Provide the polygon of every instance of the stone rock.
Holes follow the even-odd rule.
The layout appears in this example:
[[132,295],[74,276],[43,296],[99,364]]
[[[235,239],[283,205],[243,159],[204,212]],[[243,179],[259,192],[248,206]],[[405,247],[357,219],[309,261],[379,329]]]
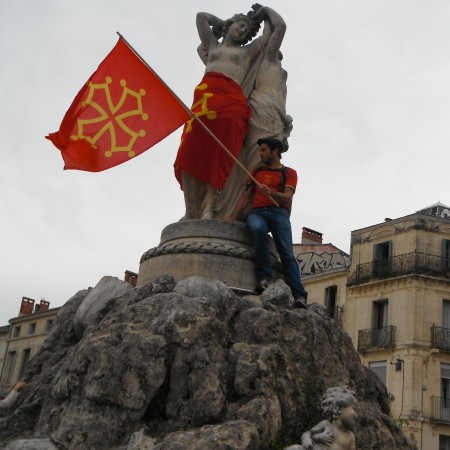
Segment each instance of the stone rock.
[[122,281],[115,277],[105,276],[98,283],[90,292],[79,307],[73,320],[73,327],[78,338],[81,338],[86,328],[97,319],[101,311],[106,305],[109,302],[115,298],[120,297],[133,290],[132,286],[128,283]]
[[75,333],[73,324],[79,308],[94,290],[80,291],[59,311],[53,330],[32,361],[26,375],[30,381],[21,393],[11,414],[0,419],[0,447],[17,444],[20,439],[46,439],[59,449],[174,450],[222,449],[233,450],[259,450],[285,447],[300,441],[302,432],[309,429],[321,419],[321,397],[326,388],[345,384],[355,391],[359,400],[357,407],[359,421],[355,431],[357,448],[393,450],[415,449],[389,415],[389,403],[386,389],[379,379],[362,365],[349,337],[342,331],[334,320],[321,314],[322,310],[311,305],[305,310],[292,309],[288,302],[288,288],[280,280],[261,296],[261,302],[237,295],[220,281],[195,276],[176,283],[169,275],[164,275],[144,286],[117,295],[117,291],[102,296],[103,307],[95,313],[82,334]]
[[289,287],[281,280],[278,280],[273,283],[269,285],[267,289],[261,294],[261,298],[263,306],[270,309],[273,307],[278,308],[285,308],[292,309],[293,305],[293,298]]
[[151,450],[155,448],[156,439],[150,438],[145,435],[145,430],[142,429],[132,435],[125,450]]
[[49,438],[43,439],[30,439],[18,440],[6,446],[3,450],[59,450],[51,442]]

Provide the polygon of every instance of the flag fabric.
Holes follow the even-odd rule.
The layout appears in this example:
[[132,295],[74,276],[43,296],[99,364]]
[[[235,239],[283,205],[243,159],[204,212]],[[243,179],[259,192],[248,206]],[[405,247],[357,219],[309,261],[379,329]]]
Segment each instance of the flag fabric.
[[[222,74],[214,72],[208,72],[204,76],[200,84],[195,88],[193,104],[191,110],[232,154],[236,158],[241,151],[251,113],[249,106],[239,84]],[[184,126],[181,142],[174,165],[175,175],[182,189],[182,172],[188,173],[194,177],[211,185],[221,191],[235,162],[204,129],[195,119],[190,119]]]
[[186,109],[169,89],[133,51],[121,37],[117,44],[95,71],[77,95],[63,119],[59,131],[46,136],[61,152],[65,164],[63,169],[74,169],[95,172],[102,171],[125,162],[149,149],[181,126],[190,116]]

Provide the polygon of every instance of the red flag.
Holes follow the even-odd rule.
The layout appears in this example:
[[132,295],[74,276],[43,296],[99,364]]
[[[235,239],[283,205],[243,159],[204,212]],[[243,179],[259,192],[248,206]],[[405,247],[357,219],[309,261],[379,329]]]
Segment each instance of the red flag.
[[[239,84],[222,74],[214,72],[207,72],[201,82],[196,88],[194,94],[194,100],[191,110],[229,151],[236,158],[240,153],[246,133],[249,118],[251,114],[248,104]],[[182,172],[186,172],[198,179],[210,184],[221,191],[235,162],[204,129],[192,118],[185,125],[182,135],[182,139],[174,166],[176,176],[182,188]]]
[[118,42],[77,95],[64,117],[58,132],[45,136],[60,150],[65,163],[64,169],[74,169],[97,172],[116,166],[142,153],[166,137],[190,118],[189,114],[173,94],[128,46],[121,37]]

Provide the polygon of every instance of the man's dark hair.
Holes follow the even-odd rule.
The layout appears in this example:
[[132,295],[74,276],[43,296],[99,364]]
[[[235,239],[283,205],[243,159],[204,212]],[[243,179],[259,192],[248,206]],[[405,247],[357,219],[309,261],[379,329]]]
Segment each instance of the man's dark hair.
[[272,150],[278,149],[278,154],[281,160],[282,152],[286,151],[285,146],[282,141],[279,140],[274,138],[259,138],[257,142],[257,143],[260,147],[263,144],[265,144]]

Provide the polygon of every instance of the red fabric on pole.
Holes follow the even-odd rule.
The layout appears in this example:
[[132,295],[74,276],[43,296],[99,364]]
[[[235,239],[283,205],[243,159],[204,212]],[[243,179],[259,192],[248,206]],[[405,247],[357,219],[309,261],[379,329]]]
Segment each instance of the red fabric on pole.
[[[197,116],[236,158],[241,151],[251,113],[245,97],[239,85],[234,81],[220,73],[210,72],[205,74],[201,82],[196,88],[194,94],[194,100],[191,109]],[[181,173],[185,172],[221,190],[234,164],[232,159],[201,126],[195,119],[191,119],[185,124],[182,139],[174,166],[176,177],[182,187]]]
[[59,131],[46,136],[60,151],[65,163],[64,169],[75,169],[96,172],[105,170],[125,162],[142,153],[166,137],[190,118],[189,114],[173,94],[128,46],[121,37],[116,45],[95,71],[77,95],[63,118]]

